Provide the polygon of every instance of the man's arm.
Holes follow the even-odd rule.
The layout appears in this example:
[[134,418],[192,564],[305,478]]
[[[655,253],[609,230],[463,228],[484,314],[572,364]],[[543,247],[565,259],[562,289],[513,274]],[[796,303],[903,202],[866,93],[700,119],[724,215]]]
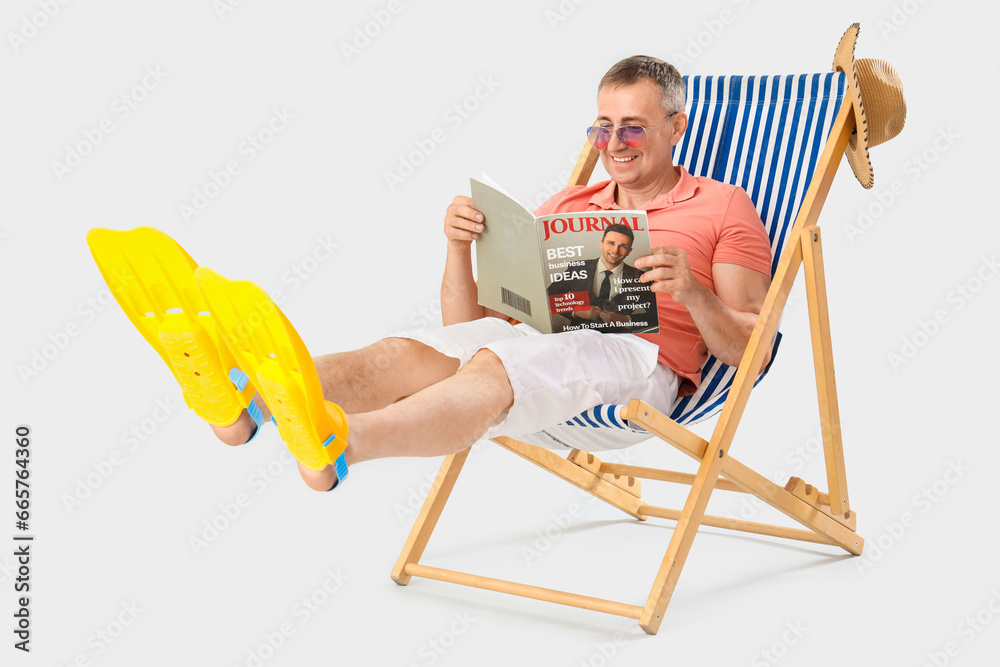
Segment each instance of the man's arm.
[[[725,364],[738,366],[746,348],[770,284],[770,278],[767,274],[734,264],[719,263],[713,264],[714,293],[697,279],[691,271],[686,252],[681,248],[665,246],[654,249],[652,255],[635,260],[636,266],[655,267],[643,274],[642,282],[651,282],[651,290],[655,292],[669,292],[674,299],[687,307],[710,352]],[[769,346],[762,368],[768,363],[771,355]]]
[[472,269],[472,243],[484,228],[482,213],[472,208],[472,198],[457,195],[447,210],[444,222],[444,231],[447,238],[447,251],[445,268],[441,288],[441,307],[443,324],[446,325],[470,321],[488,316],[492,316],[505,318],[505,315],[479,305],[477,288]]

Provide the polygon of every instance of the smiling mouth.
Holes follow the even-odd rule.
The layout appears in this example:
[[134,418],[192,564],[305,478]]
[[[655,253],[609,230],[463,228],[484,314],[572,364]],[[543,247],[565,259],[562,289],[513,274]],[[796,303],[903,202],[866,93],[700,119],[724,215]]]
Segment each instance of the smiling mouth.
[[618,163],[622,163],[629,162],[637,158],[639,156],[634,155],[632,156],[628,156],[619,158],[619,157],[612,156],[613,161]]

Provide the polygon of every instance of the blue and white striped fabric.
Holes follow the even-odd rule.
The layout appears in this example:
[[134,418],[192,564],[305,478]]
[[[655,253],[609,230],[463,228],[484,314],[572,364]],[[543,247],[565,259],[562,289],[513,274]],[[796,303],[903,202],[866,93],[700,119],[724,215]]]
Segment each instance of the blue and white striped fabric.
[[[684,166],[690,173],[741,186],[751,197],[771,239],[774,273],[789,231],[799,209],[845,93],[846,79],[842,71],[819,74],[771,76],[700,76],[684,77],[687,84],[689,128],[674,151],[674,162]],[[710,355],[702,370],[702,381],[696,393],[677,399],[669,417],[681,424],[692,424],[712,416],[724,405],[736,370]],[[620,416],[622,406],[598,406],[565,423],[583,427],[609,427],[631,430]],[[772,364],[780,341],[780,333],[775,340]]]

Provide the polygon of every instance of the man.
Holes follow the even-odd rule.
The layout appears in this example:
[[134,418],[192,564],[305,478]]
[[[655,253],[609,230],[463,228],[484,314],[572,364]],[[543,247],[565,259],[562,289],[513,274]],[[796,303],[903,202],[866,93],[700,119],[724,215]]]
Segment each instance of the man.
[[[637,56],[619,62],[603,77],[598,90],[598,124],[589,134],[612,180],[594,185],[568,188],[547,201],[536,214],[581,210],[647,209],[653,253],[635,260],[656,296],[661,333],[607,335],[586,329],[542,336],[478,305],[471,255],[472,243],[489,223],[466,196],[455,197],[443,221],[448,248],[442,290],[443,329],[383,340],[361,350],[318,357],[316,363],[325,398],[343,407],[350,429],[345,456],[349,464],[386,456],[434,456],[460,451],[482,438],[503,434],[554,447],[565,445],[566,435],[553,426],[599,403],[619,403],[635,396],[666,412],[679,392],[691,391],[699,381],[699,370],[709,351],[726,364],[736,365],[742,356],[769,286],[770,252],[768,240],[750,199],[741,189],[693,176],[672,164],[671,150],[687,128],[684,82],[673,66],[653,58]],[[243,444],[255,428],[246,411],[232,426],[213,427],[224,443]],[[305,481],[316,490],[328,490],[338,482],[332,467],[316,472],[299,465]],[[626,446],[635,441],[603,442],[597,448]]]
[[641,281],[642,271],[626,264],[624,260],[630,254],[634,240],[634,233],[627,225],[613,224],[605,228],[600,244],[601,257],[584,261],[581,273],[587,277],[564,282],[553,282],[548,289],[549,296],[571,293],[587,293],[589,307],[561,315],[553,315],[553,321],[558,320],[560,328],[567,323],[574,328],[587,328],[598,322],[606,323],[613,326],[612,332],[634,333],[655,328],[649,322],[655,306],[654,296]]

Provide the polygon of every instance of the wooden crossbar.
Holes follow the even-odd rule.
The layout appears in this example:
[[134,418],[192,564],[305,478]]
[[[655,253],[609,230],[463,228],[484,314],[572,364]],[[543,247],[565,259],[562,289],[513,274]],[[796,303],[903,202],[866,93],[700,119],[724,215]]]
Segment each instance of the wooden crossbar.
[[[705,515],[701,523],[703,525],[763,535],[823,544],[829,544],[829,540],[822,537],[811,531],[743,520],[717,516]],[[678,521],[681,515],[681,511],[669,508],[647,505],[640,505],[639,509],[644,515]]]
[[407,575],[433,579],[540,600],[616,615],[634,618],[639,618],[643,607],[618,602],[550,589],[423,565],[410,562],[405,569]]
[[[661,469],[629,465],[601,462],[601,471],[620,475],[653,480],[691,485],[696,476],[693,474]],[[718,479],[714,487],[721,490],[748,493],[745,489],[732,482],[725,479]]]
[[493,438],[494,442],[553,473],[581,489],[622,510],[637,519],[644,520],[645,516],[638,511],[639,499],[627,492],[585,469],[571,463],[551,450],[533,446],[505,436]]

